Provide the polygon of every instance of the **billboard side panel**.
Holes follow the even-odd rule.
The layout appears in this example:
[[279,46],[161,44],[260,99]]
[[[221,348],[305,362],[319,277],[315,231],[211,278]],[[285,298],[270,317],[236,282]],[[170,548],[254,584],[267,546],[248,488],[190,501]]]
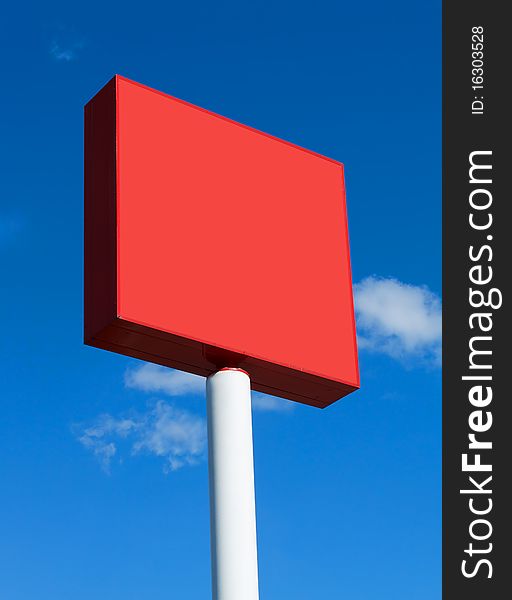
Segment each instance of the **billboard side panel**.
[[87,344],[95,345],[92,341],[101,331],[115,320],[117,315],[116,219],[116,80],[114,77],[84,108],[84,134],[85,140],[84,165],[84,339]]

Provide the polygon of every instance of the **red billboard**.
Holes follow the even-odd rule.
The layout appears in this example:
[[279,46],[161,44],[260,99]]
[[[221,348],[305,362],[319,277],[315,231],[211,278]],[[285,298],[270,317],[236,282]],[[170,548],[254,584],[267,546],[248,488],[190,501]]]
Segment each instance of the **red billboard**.
[[322,408],[359,387],[359,378],[351,278],[343,167],[340,163],[117,75],[85,106],[85,342],[93,346],[205,376],[223,367],[237,367],[248,371],[253,389]]

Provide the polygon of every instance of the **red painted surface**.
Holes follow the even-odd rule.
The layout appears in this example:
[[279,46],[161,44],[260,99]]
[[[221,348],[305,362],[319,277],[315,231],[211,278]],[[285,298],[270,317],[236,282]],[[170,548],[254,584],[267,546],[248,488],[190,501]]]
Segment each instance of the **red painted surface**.
[[253,388],[323,408],[359,386],[343,171],[339,163],[118,76],[86,104],[85,115],[85,343],[205,376],[225,366],[242,368],[250,374]]

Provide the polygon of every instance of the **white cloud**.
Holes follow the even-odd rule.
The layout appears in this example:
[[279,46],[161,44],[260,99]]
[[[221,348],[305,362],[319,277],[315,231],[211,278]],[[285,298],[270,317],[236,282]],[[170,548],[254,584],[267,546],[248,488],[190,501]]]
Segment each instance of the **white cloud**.
[[68,62],[74,60],[77,56],[76,49],[72,48],[65,48],[56,42],[53,42],[50,48],[50,53],[57,61],[61,61]]
[[153,411],[147,415],[137,433],[137,439],[134,444],[133,449],[134,453],[147,452],[166,459],[168,470],[174,471],[185,465],[195,464],[204,453],[206,442],[206,425],[204,419],[187,411],[177,409],[160,400],[156,405]]
[[354,286],[354,294],[358,333],[359,348],[384,353],[400,360],[419,359],[424,362],[439,364],[441,356],[441,303],[439,297],[427,288],[403,283],[393,278],[368,277]]
[[186,465],[196,464],[204,455],[206,444],[206,425],[204,419],[187,411],[176,408],[163,401],[158,401],[144,413],[131,412],[131,414],[117,417],[107,414],[100,415],[91,426],[75,426],[78,441],[95,455],[104,470],[109,473],[112,461],[120,449],[127,446],[129,455],[151,454],[165,459],[164,472],[174,471]]
[[140,390],[146,392],[162,392],[171,396],[178,396],[188,394],[193,394],[204,393],[205,387],[205,379],[199,376],[171,369],[150,363],[145,363],[137,367],[126,371],[125,376],[125,383],[126,387]]
[[77,59],[85,46],[85,39],[76,29],[65,26],[58,26],[51,34],[49,49],[50,54],[56,61],[63,62],[69,62]]
[[[175,370],[150,363],[144,363],[134,368],[128,369],[125,373],[125,386],[132,389],[136,389],[145,392],[160,392],[172,396],[179,396],[193,394],[204,396],[205,392],[205,378],[188,373]],[[254,410],[270,412],[281,412],[290,410],[292,403],[283,399],[252,391],[252,405]]]
[[255,410],[265,412],[287,412],[293,408],[293,404],[292,402],[278,397],[272,396],[257,392],[252,392],[252,408]]

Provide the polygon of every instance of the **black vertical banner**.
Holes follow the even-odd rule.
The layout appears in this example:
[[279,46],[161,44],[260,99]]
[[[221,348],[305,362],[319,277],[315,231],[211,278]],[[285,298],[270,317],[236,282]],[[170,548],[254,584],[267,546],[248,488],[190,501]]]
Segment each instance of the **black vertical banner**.
[[511,100],[509,96],[512,29],[504,11],[510,7],[504,1],[444,0],[443,10],[443,599],[448,600],[495,600],[511,597],[512,565],[511,513],[512,509],[512,420],[511,416],[512,342],[510,281],[512,277],[512,153]]

